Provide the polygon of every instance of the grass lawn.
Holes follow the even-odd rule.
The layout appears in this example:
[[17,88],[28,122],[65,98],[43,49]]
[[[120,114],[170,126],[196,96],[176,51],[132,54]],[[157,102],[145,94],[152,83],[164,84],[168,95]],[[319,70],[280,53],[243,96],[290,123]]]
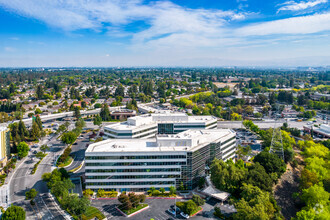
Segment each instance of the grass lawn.
[[73,160],[74,159],[70,156],[62,163],[57,164],[57,166],[61,168],[61,167],[65,167],[69,165]]
[[122,210],[124,213],[128,215],[133,214],[133,213],[138,211],[148,206],[148,204],[140,204],[135,208],[133,208],[129,210]]
[[196,211],[197,212],[195,212],[189,216],[193,216],[203,208],[199,206]]
[[96,218],[95,217],[99,219],[100,220],[101,220],[105,218],[106,218],[102,212],[98,209],[94,207],[90,206],[89,206],[86,211],[85,214],[82,215],[82,219],[84,220],[88,220]]

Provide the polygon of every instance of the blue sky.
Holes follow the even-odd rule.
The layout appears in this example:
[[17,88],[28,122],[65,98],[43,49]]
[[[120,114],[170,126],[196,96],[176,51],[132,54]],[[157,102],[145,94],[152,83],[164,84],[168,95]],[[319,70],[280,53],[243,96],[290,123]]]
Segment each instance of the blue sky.
[[330,0],[277,0],[273,1],[259,0],[180,0],[164,1],[120,0],[0,0],[0,67],[29,67],[96,66],[104,67],[113,66],[268,66],[272,67],[281,66],[311,66],[330,65]]

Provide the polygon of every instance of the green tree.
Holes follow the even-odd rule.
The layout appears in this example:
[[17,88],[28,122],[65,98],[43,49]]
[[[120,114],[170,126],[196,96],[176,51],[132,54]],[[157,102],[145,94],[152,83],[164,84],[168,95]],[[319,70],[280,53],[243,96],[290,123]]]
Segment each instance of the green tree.
[[258,187],[262,190],[265,190],[270,192],[272,189],[273,181],[269,175],[266,172],[263,166],[261,166],[258,162],[254,164],[250,166],[249,166],[245,183],[253,185]]
[[41,136],[41,132],[39,127],[37,123],[35,122],[33,122],[32,127],[30,133],[31,138],[34,140],[38,140]]
[[36,108],[35,113],[37,115],[42,113],[42,111],[38,108]]
[[47,150],[51,149],[45,144],[41,146],[40,149],[44,154]]
[[163,188],[161,188],[159,189],[162,194],[164,195],[165,191],[165,189]]
[[25,193],[26,197],[26,199],[32,199],[32,200],[37,196],[38,192],[39,191],[36,191],[33,187],[32,189],[28,191]]
[[71,213],[77,216],[80,216],[85,213],[90,204],[90,203],[89,199],[85,197],[79,198],[78,195],[72,194],[69,195],[64,197],[62,201],[62,203],[63,207]]
[[111,119],[109,108],[109,106],[105,103],[102,107],[100,113],[100,115],[103,121],[110,121]]
[[7,209],[3,214],[1,219],[4,220],[25,220],[26,218],[26,214],[23,208],[18,206],[14,206],[14,205],[7,208]]
[[132,192],[128,194],[129,199],[132,204],[133,208],[135,208],[139,205],[140,201],[140,197],[133,192]]
[[285,162],[281,160],[277,155],[263,151],[264,152],[262,152],[256,156],[255,157],[253,161],[256,163],[258,162],[259,164],[263,166],[268,174],[275,173],[277,173],[278,177],[279,177],[285,172],[286,168]]
[[37,99],[42,99],[44,94],[44,90],[42,85],[39,84],[36,89],[36,95]]
[[75,126],[76,128],[80,128],[81,129],[86,126],[86,121],[85,123],[84,119],[80,118],[76,121]]
[[24,123],[21,119],[18,124],[18,135],[20,136],[21,140],[25,140],[25,136],[29,135],[28,134],[28,132]]
[[243,184],[242,188],[242,192],[241,194],[242,198],[237,202],[235,204],[236,210],[237,208],[237,213],[233,215],[233,220],[239,220],[243,219],[248,220],[254,220],[258,219],[267,220],[274,219],[276,210],[272,202],[273,201],[269,193],[262,190],[255,186]]
[[78,106],[77,105],[74,109],[74,117],[77,119],[79,119],[81,116],[80,110]]
[[37,115],[35,119],[35,122],[38,126],[40,131],[42,131],[43,130],[41,118]]
[[61,141],[66,144],[72,144],[76,141],[77,137],[76,133],[72,131],[70,131],[68,132],[63,134],[61,138]]
[[201,206],[205,204],[205,200],[204,200],[198,195],[193,195],[192,200],[197,206]]
[[330,194],[326,191],[325,191],[323,187],[316,184],[306,189],[303,189],[302,193],[301,198],[309,208],[313,208],[316,204],[320,204],[325,205],[328,203],[329,203],[329,196]]
[[198,206],[197,205],[194,201],[190,200],[189,199],[186,203],[185,201],[184,212],[189,215],[190,215],[194,214],[197,210]]
[[233,194],[237,196],[239,195],[241,185],[245,179],[246,174],[246,170],[245,169],[241,169],[235,166],[236,165],[232,162],[224,162],[220,160],[216,159],[212,162],[211,169],[211,180],[215,186],[219,189]]
[[95,118],[94,116],[93,124],[99,126],[101,126],[102,122],[102,119],[98,114]]
[[169,189],[170,189],[170,193],[171,195],[175,195],[176,194],[176,190],[175,186],[170,186]]
[[18,152],[18,156],[21,158],[23,158],[27,156],[30,149],[27,143],[25,142],[20,142],[17,147]]
[[116,98],[118,96],[124,97],[125,96],[124,91],[124,87],[121,85],[120,85],[116,88],[114,96],[115,94]]

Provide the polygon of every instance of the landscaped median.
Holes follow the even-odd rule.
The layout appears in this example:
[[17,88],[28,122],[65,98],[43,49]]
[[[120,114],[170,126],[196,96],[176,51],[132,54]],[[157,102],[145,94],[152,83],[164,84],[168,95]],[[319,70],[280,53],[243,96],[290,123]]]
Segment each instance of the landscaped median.
[[149,208],[149,205],[147,204],[139,204],[138,206],[129,210],[122,210],[118,207],[115,208],[123,215],[127,217],[130,217],[143,211]]
[[[45,156],[47,156],[47,154],[40,152],[38,152],[37,155],[38,158],[40,158],[40,159],[34,166],[31,172],[32,175],[36,173],[34,172],[36,172],[39,165]],[[38,155],[39,153],[39,156]]]
[[82,215],[81,219],[84,220],[88,220],[96,218],[100,220],[106,219],[105,215],[98,209],[92,206],[89,206],[83,215]]
[[177,202],[176,205],[181,211],[187,214],[192,217],[196,215],[203,210],[201,206],[205,204],[205,201],[197,195],[193,195],[192,199],[184,202]]
[[73,161],[73,158],[70,156],[71,150],[72,152],[71,147],[73,145],[69,145],[59,157],[56,162],[56,166],[59,167],[66,167],[70,165]]
[[84,160],[79,166],[73,169],[69,170],[69,173],[74,173],[81,169],[82,165],[83,167],[84,162]]
[[118,209],[124,216],[129,217],[141,212],[150,207],[148,206],[150,205],[142,203],[145,201],[146,197],[144,194],[138,195],[137,195],[133,192],[126,194],[126,192],[122,192],[120,196],[118,198],[119,202],[122,204],[115,208]]

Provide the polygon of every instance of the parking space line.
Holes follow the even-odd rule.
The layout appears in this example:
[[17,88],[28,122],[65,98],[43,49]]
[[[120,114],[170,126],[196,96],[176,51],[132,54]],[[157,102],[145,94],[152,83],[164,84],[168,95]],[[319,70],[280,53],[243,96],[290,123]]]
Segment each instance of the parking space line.
[[54,217],[52,213],[51,213],[47,205],[43,199],[44,198],[40,197],[42,202],[43,202],[51,216],[52,216],[53,219]]

